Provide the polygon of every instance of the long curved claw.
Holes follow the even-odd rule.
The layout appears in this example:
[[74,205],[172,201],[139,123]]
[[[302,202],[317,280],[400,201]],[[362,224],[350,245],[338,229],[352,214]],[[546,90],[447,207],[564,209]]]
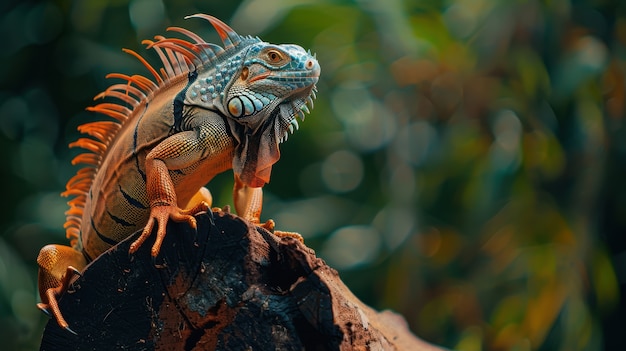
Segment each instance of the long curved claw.
[[[48,308],[49,307],[47,304],[39,303],[38,302],[37,307],[39,309],[48,316],[48,317],[57,319],[57,323],[58,323],[60,327],[71,333],[75,335],[78,335],[74,330],[73,331],[61,316],[61,321],[58,320]],[[61,323],[63,322],[64,324]]]
[[53,317],[52,313],[48,310],[48,305],[43,303],[37,303],[37,308],[39,309],[45,314],[49,317]]
[[82,273],[79,270],[72,266],[68,266],[67,268],[69,273],[71,270],[71,274],[70,278],[76,275],[80,277],[82,277]]
[[215,218],[213,210],[212,209],[208,211],[207,210],[208,216],[209,214],[211,224],[214,225]]

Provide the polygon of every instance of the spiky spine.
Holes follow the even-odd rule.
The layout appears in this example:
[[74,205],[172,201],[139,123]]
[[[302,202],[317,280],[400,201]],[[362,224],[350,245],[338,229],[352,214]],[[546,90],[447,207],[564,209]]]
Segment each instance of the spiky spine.
[[[124,84],[113,84],[103,92],[97,95],[94,100],[109,98],[117,99],[117,102],[103,102],[87,108],[86,110],[101,113],[114,119],[116,121],[102,121],[86,123],[78,127],[78,131],[92,138],[81,138],[71,143],[69,147],[79,147],[88,150],[72,159],[72,164],[85,164],[66,184],[66,189],[61,195],[66,197],[73,196],[68,202],[69,209],[65,212],[66,220],[64,227],[71,244],[74,248],[78,241],[86,197],[101,163],[120,129],[132,118],[136,107],[149,100],[176,78],[191,71],[201,64],[209,63],[224,50],[217,45],[205,42],[201,37],[186,29],[172,26],[166,30],[181,33],[195,42],[193,43],[184,39],[155,36],[156,41],[146,40],[142,43],[149,49],[154,49],[161,60],[161,67],[157,70],[141,55],[130,49],[123,49],[123,51],[137,58],[154,77],[154,81],[142,75],[134,75],[130,76],[118,73],[107,74],[106,78],[124,80]],[[200,14],[185,17],[190,18],[195,17],[205,19],[211,23],[222,39],[226,50],[241,40],[230,27],[212,16]]]

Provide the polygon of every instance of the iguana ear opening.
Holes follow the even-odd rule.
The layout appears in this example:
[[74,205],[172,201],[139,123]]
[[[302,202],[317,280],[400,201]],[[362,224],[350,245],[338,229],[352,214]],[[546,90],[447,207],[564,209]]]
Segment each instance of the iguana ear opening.
[[273,164],[277,162],[280,157],[280,153],[276,139],[266,133],[258,132],[253,134],[246,134],[244,138],[236,149],[233,161],[233,171],[241,180],[246,185],[254,188],[263,186],[269,182]]

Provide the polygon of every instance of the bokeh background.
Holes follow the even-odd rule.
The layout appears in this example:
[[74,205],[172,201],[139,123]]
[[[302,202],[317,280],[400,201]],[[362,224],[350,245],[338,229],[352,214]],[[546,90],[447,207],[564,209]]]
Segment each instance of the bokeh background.
[[[219,40],[206,21],[182,18],[201,11],[221,18],[241,34],[258,35],[271,43],[297,43],[316,52],[323,69],[314,111],[285,145],[267,190],[263,218],[275,218],[280,228],[302,232],[308,245],[335,268],[357,296],[377,309],[392,309],[404,315],[414,333],[430,342],[460,350],[626,350],[625,294],[626,282],[626,120],[626,5],[622,1],[393,0],[251,0],[243,1],[81,0],[7,1],[0,3],[0,187],[2,194],[0,217],[0,337],[2,350],[36,350],[47,318],[36,307],[36,258],[39,248],[48,243],[65,243],[63,224],[66,204],[59,194],[75,170],[68,161],[79,151],[66,148],[77,137],[76,126],[99,117],[85,111],[93,96],[112,83],[103,78],[109,72],[148,74],[142,66],[120,48],[132,48],[157,63],[157,55],[143,50],[140,40],[164,33],[168,25],[184,26],[213,41]],[[219,206],[231,203],[232,174],[222,175],[209,185]]]

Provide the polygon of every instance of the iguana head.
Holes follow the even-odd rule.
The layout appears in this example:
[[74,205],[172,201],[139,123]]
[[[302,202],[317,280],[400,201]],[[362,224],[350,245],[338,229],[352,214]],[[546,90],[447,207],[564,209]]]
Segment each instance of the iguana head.
[[297,118],[304,120],[305,112],[309,112],[307,105],[313,106],[317,82],[320,75],[320,66],[314,55],[297,45],[288,44],[276,45],[264,42],[257,38],[239,36],[229,27],[215,18],[204,15],[195,15],[210,20],[224,42],[224,48],[211,44],[204,43],[204,53],[207,59],[198,70],[198,75],[188,91],[185,99],[186,103],[217,111],[226,117],[237,144],[233,161],[233,171],[247,186],[260,187],[269,181],[272,166],[280,157],[279,146],[298,126]]
[[316,83],[319,79],[320,67],[316,59],[301,47],[296,45],[274,45],[266,43],[258,43],[250,47],[245,56],[240,70],[226,90],[223,102],[225,109],[224,114],[238,126],[233,130],[240,143],[233,161],[233,169],[243,182],[250,186],[261,186],[269,181],[272,166],[280,157],[278,144],[286,140],[289,134],[298,128],[298,116],[304,121],[304,112],[308,112],[307,103],[311,105]]

